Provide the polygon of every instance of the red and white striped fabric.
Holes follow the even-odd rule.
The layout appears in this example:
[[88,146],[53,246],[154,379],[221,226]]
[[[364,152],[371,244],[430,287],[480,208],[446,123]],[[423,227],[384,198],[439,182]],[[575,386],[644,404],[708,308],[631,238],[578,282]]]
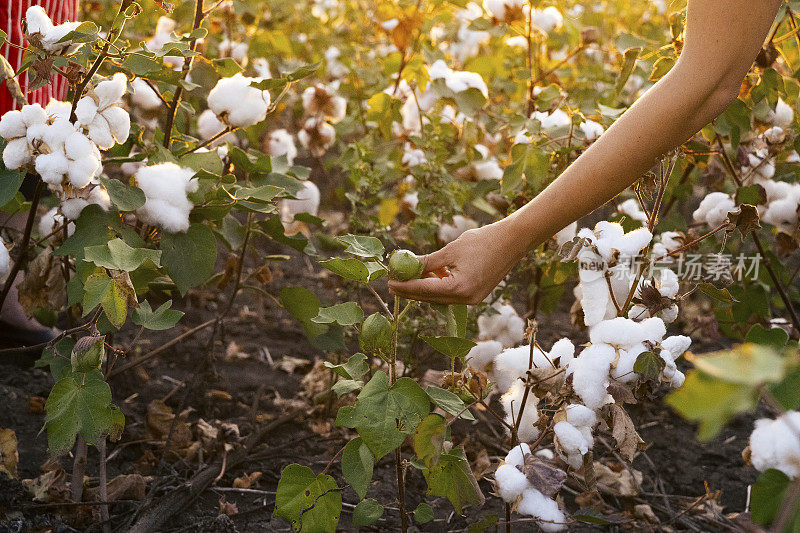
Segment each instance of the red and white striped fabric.
[[[68,21],[75,20],[78,12],[78,0],[0,0],[0,29],[6,32],[9,42],[19,45],[26,45],[22,31],[22,20],[28,8],[34,5],[42,6],[55,25]],[[59,74],[55,74],[50,84],[39,89],[28,95],[29,103],[39,103],[44,106],[48,103],[51,98],[65,99],[69,82]],[[9,62],[16,71],[21,64],[23,51],[6,43],[0,48],[0,52]],[[16,107],[16,103],[5,85],[4,81],[0,87],[0,115]],[[20,81],[23,91],[27,91],[28,77],[22,74]]]

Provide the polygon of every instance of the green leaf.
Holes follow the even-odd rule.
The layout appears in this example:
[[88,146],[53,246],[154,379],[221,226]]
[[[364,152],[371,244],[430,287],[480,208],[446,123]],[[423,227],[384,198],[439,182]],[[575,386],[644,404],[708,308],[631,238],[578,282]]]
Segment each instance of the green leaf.
[[318,315],[320,303],[317,297],[310,290],[298,286],[296,287],[286,287],[281,290],[279,295],[281,303],[290,314],[299,320],[304,321],[310,320]]
[[733,416],[739,413],[754,409],[757,403],[758,395],[752,387],[736,383],[729,383],[718,380],[698,371],[689,371],[683,386],[666,397],[666,402],[682,416],[691,421],[699,423],[698,439],[705,441],[712,439]]
[[160,267],[161,251],[144,248],[134,248],[125,243],[122,239],[117,238],[110,241],[106,245],[91,246],[85,247],[85,256],[84,260],[95,264],[96,266],[113,270],[118,270],[130,272],[135,270],[147,261],[152,262],[156,267]]
[[467,116],[473,116],[478,110],[482,109],[486,102],[486,98],[480,90],[473,87],[471,87],[465,90],[455,93],[454,98],[458,109]]
[[786,360],[770,346],[749,343],[726,350],[700,355],[687,355],[687,359],[699,370],[712,378],[729,383],[756,386],[762,383],[772,383],[780,381],[784,376]]
[[356,437],[349,442],[345,447],[342,456],[342,471],[345,481],[352,486],[359,498],[363,499],[366,494],[373,475],[374,459],[372,454],[361,437]]
[[624,51],[624,55],[623,64],[615,82],[614,96],[615,100],[621,94],[630,76],[635,68],[638,57],[641,52],[641,48],[637,47],[633,47]]
[[477,343],[470,340],[459,337],[445,336],[420,336],[421,339],[437,351],[453,359],[458,358],[464,358]]
[[53,254],[60,256],[69,256],[79,261],[84,258],[84,248],[87,247],[107,244],[109,240],[116,238],[118,233],[122,231],[122,224],[120,220],[119,213],[114,210],[104,211],[99,205],[91,204],[82,210],[79,217],[75,222],[75,231]]
[[385,509],[375,499],[369,498],[371,499],[364,499],[357,504],[353,512],[353,526],[368,526],[374,524],[382,515]]
[[706,282],[698,284],[699,290],[708,296],[718,301],[728,303],[732,303],[737,301],[729,292],[727,289],[718,289],[713,285]]
[[[763,525],[770,525],[775,518],[786,496],[787,491],[791,484],[790,478],[780,470],[768,469],[761,474],[756,482],[752,487],[750,495],[750,509],[753,522]],[[798,512],[796,508],[794,522],[800,523]],[[796,531],[790,527],[785,531]]]
[[71,374],[56,382],[48,397],[45,406],[46,413],[45,428],[47,430],[50,453],[55,456],[67,451],[72,447],[79,433],[88,443],[96,443],[101,436],[111,431],[118,422],[120,416],[112,411],[110,386],[104,381],[102,372],[96,369],[84,374]]
[[471,420],[475,420],[469,410],[465,410],[466,405],[459,396],[452,392],[442,388],[434,386],[429,386],[426,391],[432,402],[449,414],[455,416],[460,414],[462,419]]
[[348,234],[343,236],[337,237],[337,240],[346,246],[345,252],[361,257],[382,259],[384,255],[385,251],[384,247],[380,240],[374,237]]
[[784,347],[788,341],[789,336],[783,329],[777,328],[765,329],[761,324],[755,324],[750,328],[745,337],[745,342],[748,343],[770,346],[776,349],[780,349]]
[[[18,170],[7,169],[0,159],[0,206],[4,206],[14,198],[24,179],[25,173]],[[5,150],[6,142],[0,142],[0,150]]]
[[133,313],[132,319],[134,323],[147,329],[157,331],[170,329],[175,326],[185,313],[181,311],[170,309],[173,300],[169,300],[153,311],[149,302],[145,300],[140,305]]
[[354,380],[360,378],[369,371],[369,367],[366,361],[366,356],[362,353],[356,353],[349,358],[347,362],[343,364],[335,365],[327,361],[323,363],[326,367],[331,369],[338,375],[346,379]]
[[787,373],[786,377],[780,382],[769,387],[770,392],[784,410],[788,411],[800,409],[800,367],[797,367]]
[[288,520],[291,524],[293,530],[299,532],[335,532],[341,512],[342,503],[341,493],[334,479],[330,476],[323,474],[316,476],[310,468],[292,463],[283,469],[278,483],[274,515]]
[[109,277],[106,273],[89,275],[84,286],[85,290],[83,305],[84,316],[91,312],[97,305],[101,305],[109,320],[113,325],[119,329],[125,321],[127,314],[127,306],[128,302],[126,294],[118,281]]
[[659,379],[660,374],[665,367],[665,361],[650,350],[639,354],[634,364],[633,369],[643,380],[650,381],[655,381]]
[[332,272],[346,279],[359,282],[366,283],[370,281],[371,274],[369,269],[362,261],[356,258],[349,258],[345,259],[339,258],[332,258],[319,263]]
[[464,505],[480,505],[484,503],[485,499],[481,491],[466,459],[455,450],[442,454],[436,464],[430,468],[422,471],[428,485],[427,495],[446,497],[454,507],[457,513],[461,514]]
[[660,58],[654,63],[652,71],[649,77],[649,81],[657,81],[663,77],[672,69],[676,62],[675,58],[671,56],[666,56]]
[[474,523],[469,526],[466,533],[482,533],[486,530],[491,528],[495,528],[498,522],[498,515],[487,515],[477,522]]
[[253,199],[260,200],[265,202],[269,202],[284,191],[282,188],[270,185],[266,185],[258,187],[245,187],[237,189],[235,193],[236,200]]
[[413,512],[413,516],[415,521],[420,524],[425,524],[433,520],[434,516],[433,510],[431,506],[424,502],[420,502]]
[[363,312],[356,302],[347,302],[329,307],[320,308],[317,316],[311,319],[312,323],[327,324],[336,323],[343,326],[347,326],[361,323],[364,318]]
[[443,446],[447,435],[448,427],[445,418],[438,414],[434,413],[427,416],[417,427],[413,440],[413,447],[416,455],[428,469],[437,462],[443,451]]
[[161,246],[163,264],[181,294],[185,296],[189,290],[206,282],[213,274],[217,256],[217,249],[216,240],[211,229],[201,223],[192,223],[186,233],[162,233]]
[[133,211],[145,205],[146,199],[144,192],[139,188],[135,186],[126,186],[122,181],[109,178],[101,177],[100,179],[109,195],[110,201],[122,211]]
[[40,368],[49,367],[55,382],[60,380],[71,372],[71,362],[69,354],[71,354],[76,341],[71,337],[65,337],[52,346],[43,349],[41,358],[35,362],[35,367]]

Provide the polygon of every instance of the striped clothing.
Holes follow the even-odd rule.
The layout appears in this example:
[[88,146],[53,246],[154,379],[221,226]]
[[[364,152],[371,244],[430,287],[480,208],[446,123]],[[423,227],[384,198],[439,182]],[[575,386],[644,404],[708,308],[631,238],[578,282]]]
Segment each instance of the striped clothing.
[[[55,25],[76,19],[78,11],[78,0],[0,0],[0,29],[6,32],[9,41],[18,45],[26,45],[22,31],[22,21],[27,9],[33,5],[40,5],[47,13]],[[50,84],[27,95],[30,103],[39,103],[44,106],[48,103],[51,98],[64,99],[67,93],[68,83],[66,79],[59,74],[55,74]],[[9,62],[16,71],[21,64],[23,51],[6,43],[0,48],[0,52]],[[5,85],[4,80],[0,86],[0,115],[16,107],[16,103]],[[19,79],[23,92],[27,92],[28,80],[24,73]]]

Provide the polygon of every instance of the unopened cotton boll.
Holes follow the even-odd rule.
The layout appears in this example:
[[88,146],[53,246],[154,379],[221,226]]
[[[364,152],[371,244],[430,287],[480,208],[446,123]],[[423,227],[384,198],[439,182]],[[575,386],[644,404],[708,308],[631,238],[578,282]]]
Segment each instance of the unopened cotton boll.
[[583,132],[585,140],[590,142],[595,140],[605,131],[603,126],[599,123],[591,120],[587,120],[579,125],[579,129]]
[[478,341],[474,347],[469,352],[466,357],[466,359],[470,366],[481,369],[485,367],[494,361],[495,357],[503,351],[503,346],[499,341],[493,340],[485,340],[483,341]]
[[159,109],[163,103],[154,90],[141,78],[135,78],[132,83],[133,91],[131,98],[131,102],[137,107],[143,110],[148,111]]
[[693,214],[693,221],[700,223],[705,223],[712,227],[716,227],[720,225],[727,219],[728,213],[736,209],[736,205],[732,198],[728,194],[720,192],[712,192],[705,197]]
[[472,219],[461,215],[453,215],[453,224],[443,224],[439,227],[438,234],[439,240],[446,244],[455,240],[463,233],[471,229],[475,229],[479,227],[478,223]]
[[317,215],[320,202],[320,192],[317,186],[312,182],[307,180],[303,182],[303,187],[299,192],[294,195],[296,199],[284,199],[280,201],[279,209],[282,222],[287,233],[295,231],[299,224],[294,218],[296,214],[307,213],[315,216]]
[[504,464],[499,466],[495,473],[495,479],[498,491],[498,495],[507,503],[511,503],[515,501],[529,485],[527,478],[516,466],[509,464]]
[[221,78],[210,92],[207,99],[209,108],[219,117],[221,121],[235,128],[245,128],[261,122],[265,119],[271,101],[269,92],[252,87],[251,83],[259,81],[253,78],[243,76],[240,72],[230,78]]
[[196,192],[199,186],[198,181],[194,177],[195,171],[170,162],[144,167],[138,170],[135,175],[136,184],[144,193],[146,197],[146,203],[135,212],[144,223],[160,225],[165,231],[172,233],[185,232],[189,227],[189,215],[194,205],[187,197],[187,193]]
[[537,523],[542,530],[546,532],[555,532],[564,530],[567,524],[566,517],[560,509],[557,502],[547,497],[539,491],[532,487],[527,489],[523,492],[522,499],[519,503],[517,509],[522,514],[537,518]]
[[545,33],[548,33],[556,29],[559,29],[563,24],[563,16],[557,8],[551,6],[541,10],[534,10],[532,17],[532,22],[534,27]]
[[770,468],[780,470],[790,478],[796,478],[800,473],[800,413],[796,411],[790,411],[773,420],[764,418],[756,421],[754,430],[750,436],[749,443],[751,452],[750,461],[757,470],[764,471]]

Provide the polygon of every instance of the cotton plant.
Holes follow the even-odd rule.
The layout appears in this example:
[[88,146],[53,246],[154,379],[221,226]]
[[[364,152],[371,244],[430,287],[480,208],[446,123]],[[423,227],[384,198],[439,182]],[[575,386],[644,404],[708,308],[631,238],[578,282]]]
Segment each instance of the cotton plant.
[[563,415],[556,418],[564,418],[558,421],[553,427],[555,448],[559,456],[573,469],[580,469],[583,464],[583,457],[592,449],[594,444],[593,429],[598,421],[595,411],[581,404],[570,404],[563,410]]
[[403,153],[401,159],[402,164],[408,167],[413,167],[422,165],[428,162],[425,152],[421,149],[413,146],[410,143],[406,142],[403,148]]
[[307,150],[315,157],[320,157],[325,154],[335,141],[336,137],[336,131],[334,127],[321,117],[309,117],[303,124],[302,129],[298,131],[297,136],[298,140],[303,148]]
[[719,226],[725,222],[729,214],[736,210],[736,204],[732,197],[728,194],[721,192],[711,192],[703,198],[698,207],[693,213],[692,217],[695,222],[705,224],[712,228]]
[[[145,42],[145,47],[150,51],[157,51],[161,49],[169,43],[174,41],[173,33],[177,25],[176,21],[165,16],[161,16],[158,20],[153,36]],[[170,56],[168,55],[163,57],[164,63],[176,70],[182,70],[186,59],[182,56]]]
[[[491,375],[499,391],[507,391],[515,382],[520,381],[526,376],[531,360],[531,348],[529,344],[516,347],[505,348],[494,357]],[[555,342],[548,353],[543,351],[539,345],[535,346],[532,353],[533,357],[533,368],[545,369],[554,368],[567,368],[574,356],[575,348],[573,343],[566,337]]]
[[141,78],[135,78],[131,83],[133,90],[131,94],[131,103],[137,108],[147,112],[154,111],[161,108],[163,103],[159,96],[147,82]]
[[506,22],[512,22],[520,19],[526,16],[529,11],[529,3],[525,0],[484,0],[484,7],[492,16],[495,20]]
[[508,303],[496,302],[492,307],[492,314],[485,313],[478,317],[478,328],[479,332],[478,337],[482,340],[497,340],[504,346],[510,347],[515,345],[523,340],[525,332],[525,322],[518,314],[514,307]]
[[300,191],[295,194],[293,199],[282,199],[279,204],[279,210],[282,223],[287,234],[293,234],[298,232],[303,226],[302,222],[295,220],[295,215],[303,213],[307,213],[316,216],[318,213],[321,195],[318,187],[312,182],[307,180],[302,183],[303,187]]
[[301,96],[302,105],[307,116],[317,117],[321,117],[333,124],[340,122],[346,114],[347,101],[342,97],[336,94],[334,87],[318,84],[304,90]]
[[469,89],[477,89],[483,96],[488,98],[488,88],[485,82],[479,73],[466,71],[459,71],[451,69],[444,61],[440,59],[433,63],[429,69],[430,80],[443,80],[446,86],[455,93],[465,92]]

